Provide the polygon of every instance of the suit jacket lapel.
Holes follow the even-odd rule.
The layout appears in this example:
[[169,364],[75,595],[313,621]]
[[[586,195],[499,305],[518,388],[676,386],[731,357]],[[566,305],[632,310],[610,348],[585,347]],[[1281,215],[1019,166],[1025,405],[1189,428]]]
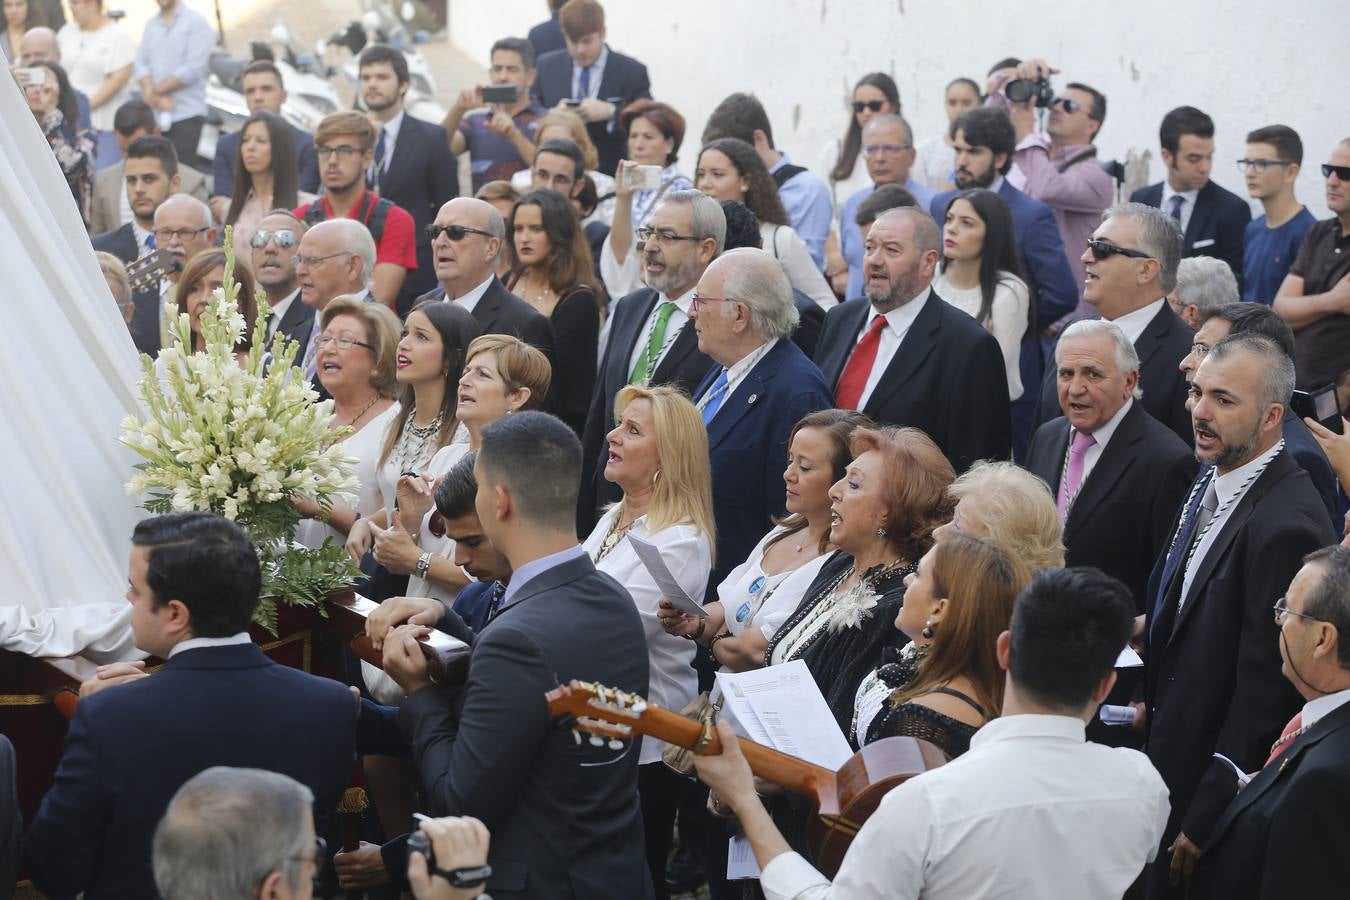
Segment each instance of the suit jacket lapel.
[[277,330],[290,336],[293,330],[297,328],[305,317],[304,314],[307,308],[299,296],[297,289],[297,294],[293,298],[286,312],[278,324]]
[[383,198],[396,191],[399,184],[402,170],[411,169],[411,156],[417,149],[415,145],[419,136],[410,121],[412,117],[405,111],[404,118],[399,130],[392,155],[388,159],[384,172],[379,181],[380,186],[379,195]]
[[1148,364],[1149,359],[1162,347],[1163,339],[1174,325],[1179,325],[1180,321],[1171,309],[1170,305],[1164,302],[1162,307],[1141,333],[1134,345],[1138,356],[1141,369]]
[[630,374],[629,361],[643,330],[643,327],[655,306],[659,296],[655,290],[644,288],[643,299],[636,304],[637,308],[621,322],[617,322],[610,336],[608,350],[612,355],[609,361],[607,392],[612,396],[626,383]]
[[[1090,472],[1080,487],[1064,529],[1064,539],[1066,543],[1074,536],[1095,508],[1109,493],[1132,465],[1136,457],[1134,447],[1142,438],[1138,415],[1148,415],[1136,401],[1122,420]],[[1061,460],[1064,449],[1061,445]],[[1067,444],[1067,432],[1064,439]]]
[[473,313],[480,325],[484,334],[495,333],[505,291],[495,274],[491,283],[474,308]]
[[938,342],[938,335],[941,329],[942,300],[930,290],[925,297],[925,305],[911,326],[865,405],[867,414],[879,418],[881,409],[892,394],[902,389],[913,375],[918,371]]
[[666,355],[657,366],[650,379],[651,383],[655,384],[666,383],[672,381],[671,373],[680,366],[692,353],[697,352],[697,337],[693,320],[689,319],[684,325]]
[[828,358],[822,360],[821,368],[827,382],[833,391],[836,387],[847,361],[858,341],[861,330],[871,308],[869,303],[862,303],[854,310],[849,311],[840,330],[843,337],[832,350]]
[[583,551],[581,555],[549,569],[530,579],[511,599],[510,605],[501,609],[501,615],[516,608],[521,604],[533,597],[551,591],[596,571],[593,563]]
[[[771,351],[756,363],[724,403],[708,426],[709,448],[714,450],[734,427],[738,421],[752,409],[755,403],[765,396],[768,384],[780,367],[781,357],[786,351],[786,340],[781,340]],[[708,377],[715,377],[711,371]]]
[[1196,238],[1209,232],[1209,224],[1214,210],[1213,195],[1213,182],[1207,182],[1205,186],[1198,192],[1194,208],[1188,222],[1184,238],[1185,251],[1189,252],[1193,247]]

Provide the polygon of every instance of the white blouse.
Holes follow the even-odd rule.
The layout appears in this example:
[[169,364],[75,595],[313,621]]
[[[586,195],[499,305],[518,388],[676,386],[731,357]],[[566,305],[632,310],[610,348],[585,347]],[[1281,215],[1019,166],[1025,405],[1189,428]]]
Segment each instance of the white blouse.
[[782,624],[795,610],[829,554],[819,554],[797,568],[772,575],[766,574],[762,567],[764,556],[770,541],[788,531],[785,527],[777,526],[764,536],[748,556],[747,560],[731,572],[718,587],[718,598],[723,606],[726,630],[737,637],[751,627],[758,628],[767,640],[772,638]]
[[838,161],[843,147],[842,139],[836,138],[829,141],[822,150],[819,159],[817,173],[831,188],[836,213],[832,228],[838,230],[838,213],[851,195],[873,183],[867,169],[865,156],[860,149],[852,171],[846,179],[835,181],[831,178],[831,173]]
[[911,177],[936,191],[945,191],[952,182],[955,166],[954,150],[947,144],[944,136],[938,135],[921,142],[917,147],[917,157],[916,164],[911,170]]
[[[616,579],[627,590],[639,612],[646,637],[650,666],[649,701],[664,708],[677,711],[687,705],[698,692],[697,674],[691,665],[695,654],[695,642],[666,633],[657,617],[660,592],[628,540],[628,535],[637,535],[653,543],[660,551],[667,568],[689,595],[697,599],[703,597],[711,570],[712,544],[709,536],[686,524],[670,526],[652,535],[648,530],[644,516],[637,519],[629,531],[596,565],[597,569]],[[594,560],[620,512],[621,504],[615,504],[606,512],[583,544],[583,549]],[[663,742],[649,736],[643,738],[638,764],[659,762]]]
[[[358,499],[353,509],[364,517],[380,509],[381,501],[376,478],[376,466],[391,422],[397,417],[400,407],[398,403],[394,403],[341,442],[344,453],[356,460],[355,474],[358,482]],[[345,536],[329,525],[316,519],[305,519],[297,525],[295,541],[312,549],[320,547],[327,536],[340,546],[345,542]]]
[[[1000,272],[988,323],[980,323],[995,336],[1004,357],[1010,400],[1018,400],[1024,389],[1020,379],[1020,347],[1027,325],[1029,305],[1029,292],[1025,283],[1011,273]],[[948,282],[944,273],[938,273],[931,286],[943,300],[973,317],[977,315],[982,304],[982,293],[979,287],[964,290],[956,288]]]
[[790,226],[762,223],[760,227],[764,250],[770,252],[780,263],[792,287],[807,295],[824,310],[828,310],[839,303],[821,271],[814,263],[804,243],[794,229]]

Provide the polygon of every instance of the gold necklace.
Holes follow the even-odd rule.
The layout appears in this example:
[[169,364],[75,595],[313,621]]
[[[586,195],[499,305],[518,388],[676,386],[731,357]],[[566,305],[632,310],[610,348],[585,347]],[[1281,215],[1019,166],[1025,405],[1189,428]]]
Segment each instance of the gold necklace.
[[624,510],[622,504],[609,531],[601,544],[594,561],[596,563],[600,562],[626,535],[636,522],[636,519],[621,527],[620,524],[624,516]]
[[354,427],[357,422],[371,409],[380,398],[377,392],[365,405],[350,421],[346,423],[346,427]]

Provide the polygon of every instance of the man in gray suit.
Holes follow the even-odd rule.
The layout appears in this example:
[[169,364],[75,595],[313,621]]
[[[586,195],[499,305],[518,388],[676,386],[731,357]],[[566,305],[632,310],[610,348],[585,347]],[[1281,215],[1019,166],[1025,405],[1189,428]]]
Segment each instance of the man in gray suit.
[[[119,161],[99,171],[95,176],[91,216],[91,233],[96,235],[115,230],[130,221],[133,215],[130,196],[125,179],[125,159],[130,145],[141,137],[162,135],[153,111],[144,101],[136,99],[126,102],[116,110],[114,118],[114,135],[119,151]],[[189,194],[204,202],[208,199],[208,185],[206,177],[194,169],[184,166],[177,169],[178,180],[170,191]]]

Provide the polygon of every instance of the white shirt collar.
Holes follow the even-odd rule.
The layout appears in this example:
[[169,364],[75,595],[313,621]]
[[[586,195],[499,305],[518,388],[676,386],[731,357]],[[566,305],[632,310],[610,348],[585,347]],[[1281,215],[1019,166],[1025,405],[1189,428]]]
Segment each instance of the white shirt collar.
[[1214,484],[1218,503],[1222,507],[1238,494],[1251,474],[1264,466],[1285,447],[1282,438],[1270,449],[1243,465],[1224,474],[1215,473]]
[[998,175],[992,183],[988,186],[987,190],[998,194],[1006,178],[1002,175]]
[[[931,285],[925,285],[920,293],[909,301],[889,311],[884,314],[888,328],[892,329],[897,335],[905,335],[927,303]],[[869,313],[860,336],[872,325],[877,315],[882,315],[877,312],[875,307],[869,306]]]
[[1148,325],[1158,313],[1166,301],[1165,296],[1140,308],[1125,314],[1111,321],[1121,329],[1132,344],[1136,343]]
[[[592,64],[585,68],[594,74],[598,74],[602,73],[606,65],[609,53],[607,44],[604,44],[600,53]],[[572,63],[574,77],[578,77],[583,68],[573,59]],[[592,85],[592,94],[598,90],[598,80],[593,80]]]
[[486,280],[461,296],[451,299],[447,290],[446,296],[447,300],[456,304],[472,314],[477,304],[489,288],[495,277],[495,273],[490,275]]
[[1310,700],[1304,705],[1301,715],[1301,726],[1306,729],[1350,700],[1350,688]]
[[[270,312],[267,327],[267,336],[269,340],[278,331],[280,322],[285,316],[299,295],[301,289],[297,289],[270,308]],[[316,315],[316,323],[318,318]]]
[[658,307],[661,302],[674,302],[679,310],[684,314],[688,316],[693,297],[696,289],[696,285],[678,297],[671,298],[662,293],[658,293]]
[[1179,195],[1184,198],[1188,207],[1193,207],[1198,197],[1199,189],[1194,189],[1183,192],[1173,190],[1168,179],[1164,179],[1161,209],[1170,215],[1170,197]]
[[1041,714],[1015,714],[992,719],[978,730],[970,740],[970,750],[994,742],[1027,738],[1056,738],[1081,743],[1085,742],[1085,724],[1083,720],[1074,716]]
[[135,239],[137,243],[137,251],[138,255],[142,255],[147,252],[147,241],[152,236],[152,232],[142,227],[132,218],[131,223]]
[[[386,134],[386,153],[388,153],[388,146],[397,141],[400,130],[406,113],[406,109],[401,111],[386,123],[382,127]],[[378,128],[377,130],[377,140],[378,138]]]
[[196,637],[179,642],[168,652],[168,659],[181,652],[193,649],[212,647],[231,646],[247,644],[252,642],[250,635],[245,631],[226,637]]
[[[1132,407],[1134,401],[1131,396],[1109,420],[1092,433],[1096,446],[1104,449],[1109,442],[1116,429]],[[1070,430],[1071,435],[1075,430],[1071,425]]]

